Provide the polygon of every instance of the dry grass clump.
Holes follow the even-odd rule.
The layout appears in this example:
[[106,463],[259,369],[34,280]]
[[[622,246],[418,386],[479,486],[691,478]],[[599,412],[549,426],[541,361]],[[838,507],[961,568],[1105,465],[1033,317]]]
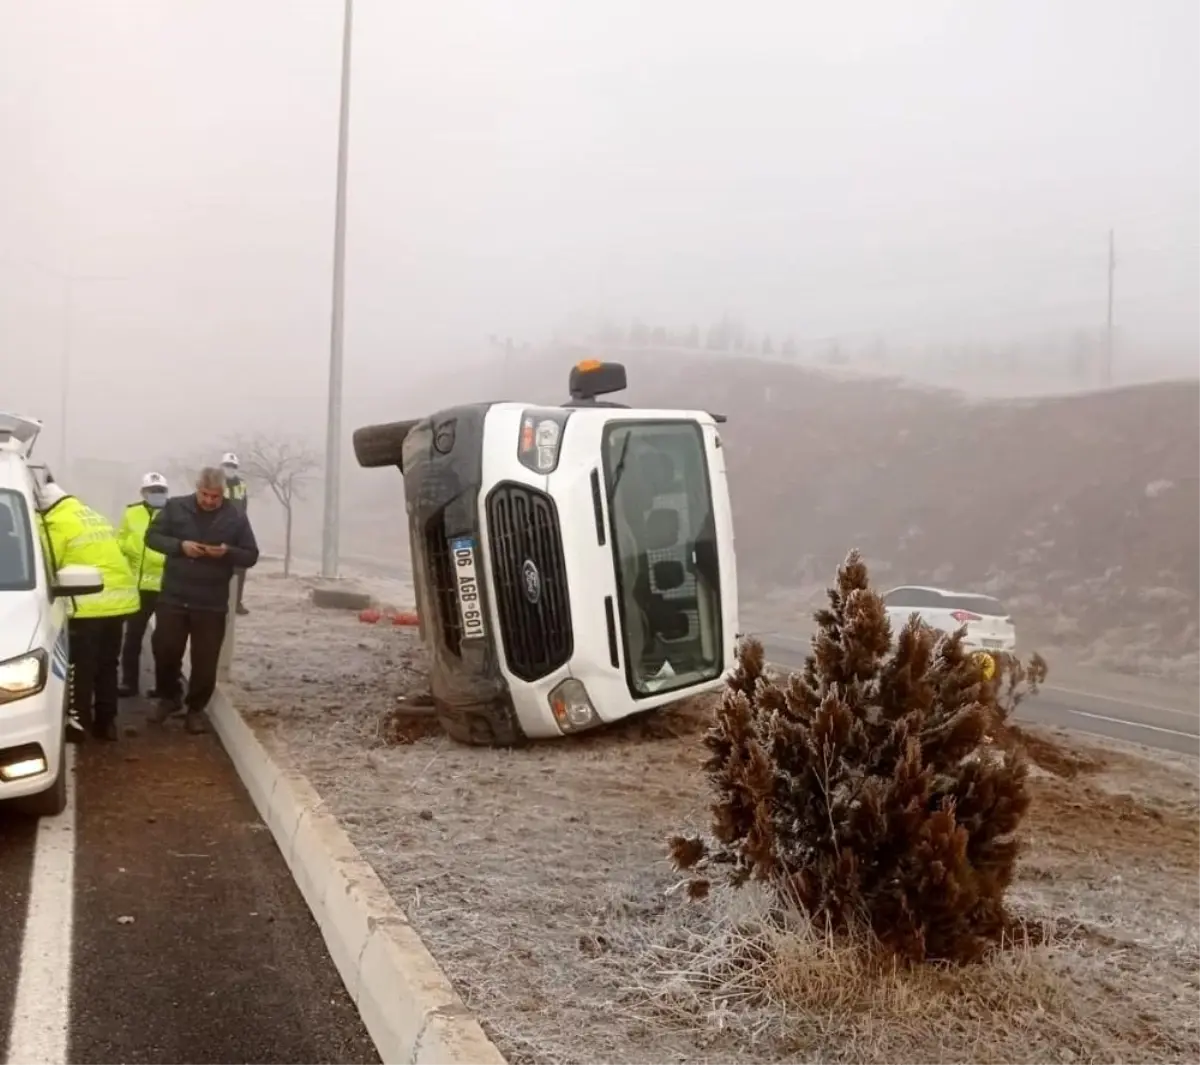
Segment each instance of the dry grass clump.
[[[756,879],[770,884],[783,904],[797,907],[840,935],[864,929],[886,950],[906,960],[976,961],[1013,927],[1003,897],[1013,879],[1019,846],[1016,831],[1029,804],[1026,758],[1005,722],[1026,689],[1036,690],[1047,669],[1036,656],[1027,669],[1010,657],[992,677],[985,677],[980,659],[962,648],[962,632],[939,636],[913,615],[894,642],[882,600],[870,587],[866,566],[854,551],[839,569],[828,608],[815,614],[818,630],[804,670],[782,686],[765,677],[762,644],[746,640],[705,743],[710,753],[704,767],[715,792],[711,838],[674,837],[670,856],[681,870],[724,869],[734,887]],[[706,895],[710,881],[701,874],[690,883],[693,897]]]
[[[751,1060],[878,1062],[1186,1061],[1196,1052],[1195,985],[1179,988],[1172,1001],[1164,1001],[1153,952],[1128,948],[1116,954],[1072,928],[1039,927],[1034,935],[1007,942],[979,964],[967,966],[938,963],[910,966],[871,937],[824,928],[795,907],[780,905],[775,894],[761,884],[746,890],[719,889],[693,925],[634,945],[634,981],[628,1005],[648,1022],[686,1031],[707,1030],[709,1051],[737,1048]],[[629,954],[621,950],[622,963],[629,973]]]

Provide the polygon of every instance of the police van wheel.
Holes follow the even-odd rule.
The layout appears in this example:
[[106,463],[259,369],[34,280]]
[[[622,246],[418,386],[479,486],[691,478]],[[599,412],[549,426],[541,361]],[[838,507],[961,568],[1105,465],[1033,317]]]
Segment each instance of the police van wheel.
[[403,446],[405,439],[413,427],[417,424],[416,420],[405,421],[366,426],[358,429],[353,433],[353,444],[355,455],[361,468],[378,468],[390,466],[401,466]]
[[452,708],[440,703],[437,708],[437,719],[443,730],[453,740],[464,745],[480,747],[515,747],[525,745],[528,741],[510,709],[506,707],[496,707],[493,713],[461,708]]
[[17,800],[16,804],[21,812],[31,817],[51,817],[59,815],[65,810],[67,803],[68,771],[66,755],[65,735],[60,751],[58,776],[54,784],[45,791]]

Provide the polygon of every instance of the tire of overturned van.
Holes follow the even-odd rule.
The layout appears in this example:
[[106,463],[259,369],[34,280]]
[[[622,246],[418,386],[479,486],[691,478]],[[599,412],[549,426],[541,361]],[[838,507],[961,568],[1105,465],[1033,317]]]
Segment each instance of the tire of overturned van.
[[371,595],[357,590],[338,588],[324,588],[318,587],[311,590],[311,600],[314,606],[327,609],[334,609],[361,612],[373,606],[373,599]]
[[408,434],[415,424],[416,420],[410,420],[362,427],[353,432],[353,446],[357,463],[364,468],[378,468],[392,466],[401,467],[403,444]]
[[510,707],[498,703],[490,707],[452,706],[440,700],[436,703],[436,717],[444,732],[454,741],[467,746],[505,748],[525,746],[528,741]]

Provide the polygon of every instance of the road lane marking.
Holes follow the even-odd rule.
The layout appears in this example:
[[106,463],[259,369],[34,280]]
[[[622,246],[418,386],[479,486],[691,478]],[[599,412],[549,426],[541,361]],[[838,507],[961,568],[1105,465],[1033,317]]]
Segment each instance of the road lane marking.
[[71,952],[74,908],[75,806],[74,747],[68,745],[66,762],[61,771],[69,773],[65,812],[54,818],[41,818],[38,827],[29,888],[27,910],[7,1057],[10,1065],[66,1065],[70,999]]
[[1182,731],[1149,724],[1143,722],[1120,718],[1064,707],[1065,712],[1091,719],[1119,724],[1136,729],[1143,729],[1187,738],[1200,741],[1200,734]]
[[1095,692],[1049,685],[1042,685],[1041,692],[1058,692],[1126,706],[1137,709],[1142,709],[1200,720],[1200,706],[1195,710],[1182,710],[1150,703],[1135,697],[1123,698],[1099,694]]

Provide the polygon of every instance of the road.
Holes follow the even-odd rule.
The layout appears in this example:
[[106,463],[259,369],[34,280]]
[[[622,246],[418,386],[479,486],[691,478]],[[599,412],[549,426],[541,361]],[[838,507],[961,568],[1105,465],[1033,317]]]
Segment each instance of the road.
[[[1144,701],[1129,695],[1116,696],[1047,685],[1035,696],[1021,703],[1017,713],[1018,720],[1048,726],[1065,728],[1193,756],[1200,755],[1200,707],[1169,706]],[[802,665],[809,646],[807,640],[771,633],[762,637],[768,659],[782,667],[797,668]]]
[[76,750],[71,805],[63,816],[37,823],[0,810],[0,1061],[56,1063],[378,1062],[378,1057],[284,862],[215,736],[188,737],[176,718],[164,728],[145,724],[146,703],[125,701],[121,715],[125,734],[117,744],[84,744]]

